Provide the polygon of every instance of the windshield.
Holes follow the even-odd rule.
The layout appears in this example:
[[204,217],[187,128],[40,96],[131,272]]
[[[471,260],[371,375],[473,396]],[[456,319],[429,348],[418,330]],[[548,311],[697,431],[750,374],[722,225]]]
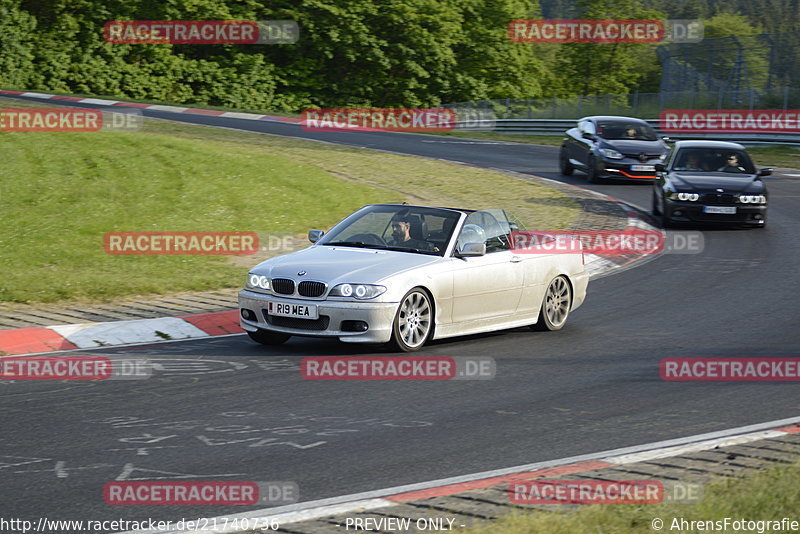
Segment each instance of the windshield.
[[684,171],[717,172],[755,174],[754,166],[746,151],[715,148],[683,148],[674,156],[671,170]]
[[618,121],[603,121],[598,123],[598,135],[604,139],[613,140],[623,139],[653,141],[657,140],[658,138],[655,132],[649,125],[642,123],[638,123]]
[[364,248],[380,249],[443,256],[454,229],[460,217],[460,212],[443,209],[418,207],[399,205],[375,205],[365,207],[346,218],[321,239],[318,244],[328,246],[350,246]]

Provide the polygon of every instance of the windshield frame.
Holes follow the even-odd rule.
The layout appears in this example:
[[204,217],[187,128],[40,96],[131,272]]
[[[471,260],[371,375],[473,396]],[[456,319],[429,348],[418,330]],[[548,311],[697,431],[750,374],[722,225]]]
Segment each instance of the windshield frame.
[[[720,146],[685,146],[674,149],[670,155],[667,168],[668,172],[712,174],[722,176],[743,176],[756,174],[757,170],[755,164],[746,149]],[[708,162],[714,152],[725,154],[730,153],[734,153],[738,156],[740,164],[745,170],[744,172],[735,172],[723,171]],[[699,160],[700,164],[710,168],[705,168],[701,167],[698,171],[687,168],[678,168],[678,162],[683,160],[685,152],[692,153],[702,153]],[[722,159],[716,162],[721,163]]]
[[[327,232],[313,246],[333,246],[350,247],[381,251],[392,251],[443,257],[448,254],[453,245],[454,237],[461,225],[463,218],[467,217],[464,211],[448,208],[420,206],[401,204],[374,204],[365,206],[354,212],[338,223]],[[389,221],[395,216],[404,212],[413,215],[434,215],[453,220],[442,246],[437,249],[423,250],[393,246],[387,242],[387,247],[376,244],[354,244],[340,243],[348,238],[340,239],[339,236],[358,221],[372,213],[382,213],[391,214]],[[382,238],[391,225],[390,221],[380,234],[374,234]],[[430,235],[426,242],[433,244]]]
[[[602,120],[597,122],[596,128],[597,130],[597,136],[608,141],[619,141],[623,140],[632,141],[642,141],[651,142],[659,140],[659,136],[653,127],[649,124],[636,121],[612,120]],[[618,127],[624,130],[625,126],[630,125],[638,129],[642,127],[651,137],[638,137],[634,138],[624,137],[607,137],[599,132],[605,131],[608,126]]]

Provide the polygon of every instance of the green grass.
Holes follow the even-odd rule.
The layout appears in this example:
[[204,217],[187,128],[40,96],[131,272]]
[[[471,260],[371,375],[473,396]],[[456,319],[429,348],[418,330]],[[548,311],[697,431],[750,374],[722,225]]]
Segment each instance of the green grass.
[[[211,110],[235,112],[242,112],[267,115],[296,118],[300,117],[300,113],[294,113],[279,111],[270,111],[248,108],[242,108],[226,107],[200,103],[178,103],[166,101],[142,99],[138,99],[126,96],[114,95],[92,95],[77,93],[71,93],[49,90],[40,90],[31,91],[24,89],[13,87],[2,87],[0,89],[27,92],[33,92],[63,96],[70,96],[82,98],[94,98],[146,104],[163,105],[181,107],[188,107]],[[15,105],[12,107],[24,107]]]
[[[59,133],[0,133],[0,149],[5,163],[0,169],[0,269],[0,302],[109,301],[120,297],[239,287],[248,268],[266,256],[111,256],[103,252],[103,234],[112,231],[250,231],[260,233],[303,234],[308,228],[327,228],[352,211],[368,203],[406,201],[414,203],[477,208],[499,206],[509,208],[531,227],[563,228],[580,214],[577,204],[561,192],[502,173],[428,159],[273,136],[176,123],[147,120],[141,132]],[[40,104],[9,102],[4,107],[48,107]]]
[[758,166],[779,167],[794,169],[800,169],[800,148],[791,146],[780,145],[778,146],[768,146],[748,147],[748,152],[754,160]]
[[[666,504],[638,505],[628,504],[592,505],[579,508],[575,511],[566,513],[535,511],[517,514],[511,517],[464,531],[469,534],[615,534],[653,533],[658,532],[650,527],[654,518],[662,519],[664,525],[660,532],[699,532],[698,528],[693,530],[670,529],[674,520],[682,518],[688,521],[721,520],[725,518],[755,520],[779,520],[785,517],[800,521],[800,463],[759,472],[744,479],[718,481],[706,487],[701,500],[695,504]],[[727,532],[744,532],[729,527]],[[770,532],[790,532],[783,530],[773,530]]]

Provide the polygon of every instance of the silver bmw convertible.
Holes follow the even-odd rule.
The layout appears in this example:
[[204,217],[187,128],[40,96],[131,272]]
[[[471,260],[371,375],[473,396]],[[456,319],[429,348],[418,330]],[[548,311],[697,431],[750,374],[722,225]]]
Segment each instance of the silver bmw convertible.
[[378,204],[362,207],[328,231],[310,230],[308,236],[313,246],[263,261],[248,272],[245,289],[239,293],[240,325],[254,341],[268,345],[282,344],[292,336],[333,337],[351,343],[390,343],[397,349],[408,352],[420,349],[428,340],[527,326],[540,330],[559,330],[564,326],[571,311],[584,303],[588,281],[582,251],[558,252],[540,248],[516,249],[513,236],[518,229],[503,209],[475,210],[414,206],[403,204]]

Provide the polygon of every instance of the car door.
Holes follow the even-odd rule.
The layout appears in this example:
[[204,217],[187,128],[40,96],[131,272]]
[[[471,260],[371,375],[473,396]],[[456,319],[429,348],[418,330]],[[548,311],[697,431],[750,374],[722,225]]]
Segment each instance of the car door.
[[522,263],[523,257],[512,252],[508,238],[509,230],[507,221],[502,225],[490,210],[472,212],[466,219],[457,239],[456,254],[460,246],[467,242],[485,242],[488,251],[484,256],[468,257],[453,257],[452,262],[453,284],[453,298],[452,319],[455,323],[509,316],[516,312],[520,299],[524,277]]

